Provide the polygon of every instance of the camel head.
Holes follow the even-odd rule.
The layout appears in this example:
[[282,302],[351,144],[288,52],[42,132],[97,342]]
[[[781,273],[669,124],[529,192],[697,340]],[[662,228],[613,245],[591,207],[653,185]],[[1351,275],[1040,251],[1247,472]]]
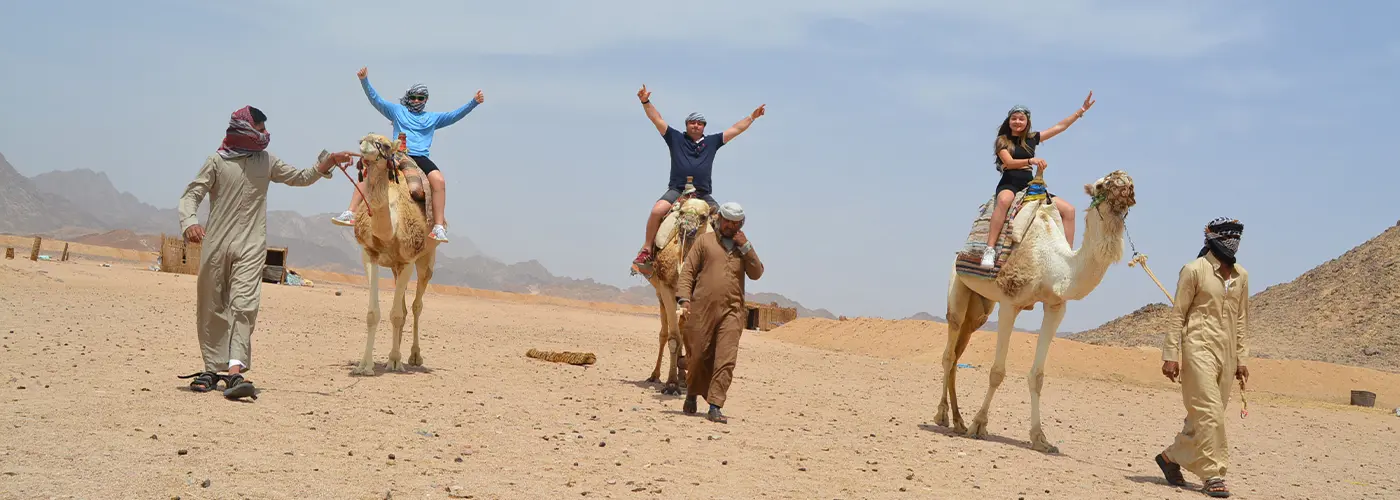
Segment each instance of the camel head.
[[693,237],[710,219],[711,206],[704,200],[699,198],[691,198],[686,200],[682,203],[678,217],[678,225],[682,233],[688,238]]
[[1092,199],[1089,209],[1093,209],[1103,204],[1109,214],[1118,217],[1125,217],[1128,210],[1136,204],[1133,180],[1127,173],[1121,170],[1116,170],[1090,184],[1085,184],[1085,191]]
[[[395,152],[402,146],[399,140],[393,140],[378,134],[370,133],[361,138],[360,145],[361,161],[373,174],[373,169],[389,165]],[[392,169],[389,173],[391,180],[397,181],[395,173]]]

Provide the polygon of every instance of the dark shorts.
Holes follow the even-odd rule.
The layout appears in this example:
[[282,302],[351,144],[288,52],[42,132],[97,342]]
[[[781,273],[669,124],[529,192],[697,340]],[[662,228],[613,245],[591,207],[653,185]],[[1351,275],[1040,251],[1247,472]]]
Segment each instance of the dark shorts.
[[[675,189],[670,189],[659,199],[669,202],[667,203],[674,204],[678,200],[681,195],[681,192]],[[696,196],[704,200],[710,205],[712,210],[717,208],[718,204],[710,194],[699,194],[698,191]]]
[[424,173],[426,175],[439,169],[433,161],[427,157],[410,155],[409,157],[415,161],[418,166]]
[[[1010,190],[1014,194],[1026,189],[1034,178],[1034,173],[1030,170],[1024,169],[1004,170],[996,189],[997,194],[1004,190]],[[1047,193],[1052,197],[1055,195]]]

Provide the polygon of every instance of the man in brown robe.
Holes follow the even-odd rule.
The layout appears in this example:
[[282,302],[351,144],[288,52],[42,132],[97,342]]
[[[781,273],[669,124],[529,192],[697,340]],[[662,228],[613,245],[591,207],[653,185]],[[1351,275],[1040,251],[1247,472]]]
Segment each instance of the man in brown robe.
[[1242,389],[1250,375],[1246,363],[1249,351],[1245,343],[1245,333],[1248,317],[1249,284],[1247,271],[1236,263],[1235,257],[1243,227],[1236,219],[1219,218],[1207,225],[1205,244],[1197,258],[1181,269],[1174,302],[1175,311],[1182,320],[1182,328],[1166,333],[1162,350],[1163,374],[1174,382],[1179,375],[1186,415],[1183,428],[1176,436],[1174,442],[1155,458],[1169,484],[1177,486],[1186,485],[1180,469],[1186,468],[1204,481],[1203,491],[1210,496],[1223,498],[1230,495],[1224,479],[1228,466],[1229,448],[1225,432],[1226,409],[1232,387],[1232,378],[1237,379]]
[[[738,203],[730,202],[719,206],[719,218],[712,229],[699,237],[687,253],[677,292],[678,315],[687,318],[682,330],[689,354],[686,399],[682,410],[689,415],[697,412],[697,397],[704,396],[709,405],[708,420],[727,424],[727,418],[721,413],[737,359],[737,353],[746,318],[744,277],[757,281],[763,273],[764,266],[741,229],[745,220],[743,209]],[[693,307],[696,312],[692,317],[688,311]]]

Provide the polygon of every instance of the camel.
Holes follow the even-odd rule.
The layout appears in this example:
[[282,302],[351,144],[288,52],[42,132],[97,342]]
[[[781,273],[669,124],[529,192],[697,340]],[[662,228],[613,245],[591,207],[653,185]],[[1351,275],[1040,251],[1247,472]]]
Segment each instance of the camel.
[[[989,409],[993,396],[1005,376],[1008,345],[1018,313],[1041,302],[1044,316],[1028,381],[1031,395],[1031,449],[1047,453],[1058,453],[1058,448],[1049,442],[1041,427],[1039,404],[1049,346],[1064,315],[1067,301],[1083,299],[1099,284],[1110,265],[1122,260],[1126,214],[1135,204],[1134,181],[1119,169],[1084,187],[1092,202],[1085,214],[1083,243],[1078,251],[1070,249],[1055,207],[1043,194],[1025,195],[1044,185],[1039,171],[1031,187],[1017,195],[1024,203],[1001,237],[999,255],[1004,262],[992,278],[979,263],[985,234],[977,244],[977,225],[969,239],[970,252],[957,256],[949,286],[947,308],[948,338],[942,361],[944,388],[934,423],[948,427],[950,406],[955,431],[980,440],[986,436]],[[974,332],[986,322],[994,304],[1000,305],[995,359],[989,378],[990,384],[981,407],[969,428],[964,425],[958,406],[955,385],[956,362],[964,352]],[[984,218],[995,205],[994,199],[983,207]]]
[[679,395],[685,378],[684,357],[682,351],[685,347],[680,334],[685,320],[677,315],[676,293],[679,283],[679,277],[684,265],[683,258],[695,240],[710,229],[709,222],[713,215],[710,205],[704,200],[692,196],[694,189],[688,179],[686,189],[674,205],[671,212],[663,222],[656,236],[655,244],[661,249],[656,255],[651,275],[647,278],[655,290],[660,307],[661,326],[659,348],[654,369],[647,382],[660,382],[660,373],[663,356],[669,344],[671,353],[667,378],[661,393],[671,395]]
[[391,269],[395,280],[395,287],[391,310],[393,338],[387,371],[405,371],[406,367],[401,361],[400,345],[406,316],[405,295],[410,274],[407,268],[411,263],[416,267],[417,281],[413,306],[413,340],[407,366],[421,366],[423,362],[419,347],[419,321],[423,305],[422,299],[433,273],[438,242],[429,237],[430,203],[422,188],[425,177],[412,159],[401,152],[402,139],[391,142],[387,137],[371,133],[363,137],[360,143],[361,158],[360,163],[365,180],[365,202],[357,209],[354,236],[361,248],[369,289],[366,344],[363,358],[351,375],[370,375],[374,373],[373,355],[374,339],[380,315],[378,296],[379,265]]

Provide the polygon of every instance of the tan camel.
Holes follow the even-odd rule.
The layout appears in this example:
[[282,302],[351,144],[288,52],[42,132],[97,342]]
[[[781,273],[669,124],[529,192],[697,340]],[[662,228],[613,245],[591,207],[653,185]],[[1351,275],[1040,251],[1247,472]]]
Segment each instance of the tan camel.
[[[1111,264],[1121,261],[1126,214],[1136,202],[1132,178],[1120,169],[1084,187],[1092,202],[1085,212],[1084,237],[1080,250],[1071,250],[1055,208],[1048,198],[1025,203],[1012,222],[1011,231],[1003,231],[1003,243],[1009,240],[1015,244],[994,278],[987,277],[985,268],[976,271],[966,267],[968,261],[980,268],[980,248],[972,256],[962,255],[955,264],[947,299],[948,338],[943,357],[944,388],[935,420],[938,425],[948,427],[950,403],[954,429],[978,440],[986,436],[989,408],[994,394],[1004,377],[1009,340],[1018,314],[1038,302],[1043,304],[1044,315],[1032,367],[1028,378],[1031,397],[1031,448],[1038,451],[1055,453],[1059,450],[1048,441],[1041,427],[1039,402],[1044,379],[1044,367],[1050,345],[1065,313],[1066,301],[1083,299],[1098,285]],[[974,332],[986,322],[994,304],[999,305],[997,345],[988,390],[970,429],[965,427],[958,408],[955,386],[956,363],[964,352]]]
[[407,269],[410,264],[416,265],[417,279],[413,310],[413,340],[407,365],[420,366],[424,363],[419,348],[419,323],[424,293],[432,277],[438,242],[429,237],[429,205],[425,195],[414,196],[415,192],[421,194],[424,176],[413,160],[400,152],[401,141],[391,141],[382,135],[368,134],[360,141],[361,161],[365,182],[365,203],[357,209],[354,235],[362,250],[362,257],[369,284],[366,348],[360,364],[352,371],[352,375],[371,375],[375,372],[372,355],[376,330],[380,316],[378,296],[379,265],[391,269],[395,280],[395,287],[391,310],[393,338],[387,371],[403,371],[407,368],[401,361],[400,345],[406,316],[405,295],[410,274]]
[[672,211],[662,223],[657,235],[655,244],[662,249],[656,254],[652,272],[648,279],[655,291],[659,302],[661,323],[659,347],[655,367],[647,382],[659,382],[662,358],[669,344],[671,355],[667,378],[662,393],[672,395],[678,395],[685,378],[684,357],[682,351],[685,347],[681,337],[683,319],[677,316],[676,292],[682,267],[690,264],[682,261],[697,237],[709,231],[712,212],[710,205],[702,199],[693,197],[694,187],[687,183],[685,191],[673,206]]

